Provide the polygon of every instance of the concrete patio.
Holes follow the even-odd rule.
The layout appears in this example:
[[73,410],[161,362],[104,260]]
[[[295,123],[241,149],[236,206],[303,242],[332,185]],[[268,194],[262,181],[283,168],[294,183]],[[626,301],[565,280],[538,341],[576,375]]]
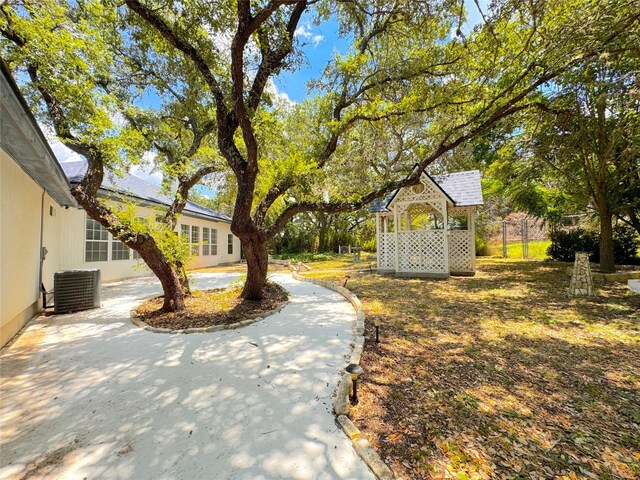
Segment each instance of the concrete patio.
[[[103,286],[102,308],[73,314],[39,318],[31,322],[19,338],[0,353],[2,379],[0,479],[201,479],[370,479],[374,478],[335,423],[331,408],[333,392],[351,349],[354,310],[340,295],[316,286],[295,281],[285,274],[273,278],[291,292],[291,302],[281,312],[242,329],[189,335],[151,333],[131,325],[128,312],[142,299],[160,292],[159,284],[152,278],[139,278]],[[238,274],[196,274],[195,288],[209,288],[230,283]]]

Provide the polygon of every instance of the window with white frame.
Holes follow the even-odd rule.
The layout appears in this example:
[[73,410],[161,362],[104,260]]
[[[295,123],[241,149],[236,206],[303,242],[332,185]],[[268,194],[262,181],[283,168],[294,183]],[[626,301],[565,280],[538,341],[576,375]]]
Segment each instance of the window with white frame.
[[228,234],[228,254],[233,254],[233,236],[232,234]]
[[217,229],[211,229],[211,255],[216,256],[218,255],[218,251],[217,249],[218,245],[217,234],[218,233]]
[[85,239],[85,262],[91,262],[108,261],[109,233],[101,224],[89,217],[86,218]]
[[191,250],[193,255],[198,256],[199,254],[200,231],[200,228],[197,226],[192,226],[191,229]]
[[210,229],[206,227],[203,227],[202,232],[203,236],[202,255],[205,256],[209,256],[210,254]]
[[130,249],[124,243],[117,239],[113,238],[111,244],[111,260],[130,260]]

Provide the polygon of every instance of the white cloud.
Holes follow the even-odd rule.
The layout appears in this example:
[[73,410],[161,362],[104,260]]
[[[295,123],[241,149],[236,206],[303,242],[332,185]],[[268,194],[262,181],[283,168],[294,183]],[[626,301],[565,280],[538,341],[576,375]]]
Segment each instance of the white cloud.
[[305,23],[297,28],[294,33],[294,35],[303,38],[312,44],[315,49],[324,39],[324,35],[313,33],[310,23]]
[[83,157],[78,154],[67,147],[61,142],[56,139],[54,140],[49,140],[49,143],[53,152],[60,163],[79,161],[83,160]]
[[274,82],[270,79],[267,84],[265,88],[266,92],[274,96],[276,104],[284,107],[288,107],[292,106],[296,104],[296,102],[292,100],[286,92],[280,91],[278,89]]
[[57,138],[52,128],[47,125],[42,124],[38,122],[38,124],[59,163],[78,161],[83,160],[83,157],[78,154],[67,147],[61,142]]
[[134,165],[129,169],[131,174],[156,185],[161,185],[163,178],[162,172],[155,169],[154,160],[156,155],[152,152],[146,152],[142,158],[142,164]]

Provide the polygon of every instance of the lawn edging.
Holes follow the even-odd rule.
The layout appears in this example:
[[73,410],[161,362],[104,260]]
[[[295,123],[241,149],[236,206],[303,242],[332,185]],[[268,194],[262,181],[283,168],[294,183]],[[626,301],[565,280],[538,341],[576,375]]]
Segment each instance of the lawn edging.
[[153,327],[142,320],[137,314],[134,307],[130,312],[130,317],[133,324],[145,330],[155,333],[182,334],[204,333],[236,329],[261,321],[283,309],[290,301],[286,301],[281,303],[273,309],[265,312],[247,315],[244,320],[230,324],[222,325],[214,325],[207,327],[199,327],[183,329],[176,329]]
[[[350,414],[349,397],[352,387],[351,374],[345,373],[338,384],[336,391],[336,397],[333,404],[333,408],[338,423],[344,432],[351,441],[355,450],[379,480],[392,480],[396,478],[391,469],[387,466],[367,439],[362,436],[360,431],[347,416]],[[350,357],[350,363],[359,365],[364,347],[365,314],[362,308],[362,303],[356,295],[345,287],[326,281],[302,276],[294,270],[291,275],[296,280],[321,286],[339,293],[352,304],[356,312],[356,322],[354,330],[355,336],[354,347]]]

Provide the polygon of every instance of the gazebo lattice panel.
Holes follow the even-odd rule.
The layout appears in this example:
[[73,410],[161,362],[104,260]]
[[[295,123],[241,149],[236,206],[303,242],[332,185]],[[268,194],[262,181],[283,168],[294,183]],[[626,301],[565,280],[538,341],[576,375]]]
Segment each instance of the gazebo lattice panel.
[[472,242],[474,241],[471,231],[465,230],[451,230],[449,233],[449,267],[452,272],[472,272],[474,271]]
[[378,268],[384,270],[391,270],[395,269],[395,233],[382,233],[379,235],[378,254]]
[[447,273],[447,269],[444,244],[445,236],[444,230],[421,230],[417,231],[398,232],[398,272],[418,272],[441,273]]

